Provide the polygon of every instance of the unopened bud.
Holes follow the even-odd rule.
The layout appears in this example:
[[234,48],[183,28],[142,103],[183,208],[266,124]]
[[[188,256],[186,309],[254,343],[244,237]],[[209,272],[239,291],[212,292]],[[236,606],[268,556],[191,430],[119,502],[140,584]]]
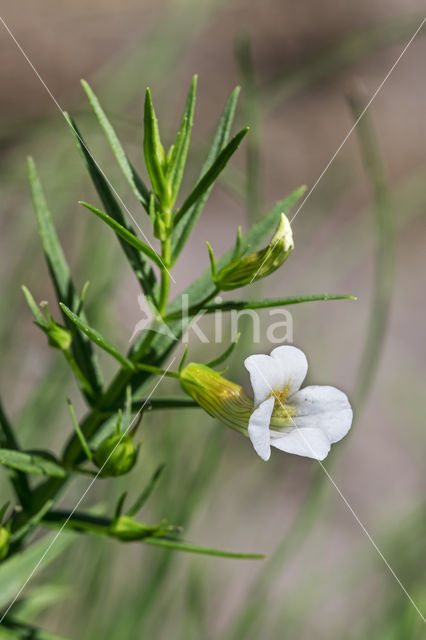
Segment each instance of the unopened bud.
[[124,435],[121,433],[115,433],[101,442],[93,456],[93,460],[99,468],[101,477],[112,477],[123,475],[127,473],[133,468],[136,463],[138,455],[138,448],[135,448],[130,435]]
[[294,247],[292,231],[289,220],[283,212],[280,221],[275,233],[267,247],[244,257],[237,258],[220,270],[215,277],[215,282],[220,290],[230,290],[244,286],[267,276],[272,273],[280,267],[288,257]]

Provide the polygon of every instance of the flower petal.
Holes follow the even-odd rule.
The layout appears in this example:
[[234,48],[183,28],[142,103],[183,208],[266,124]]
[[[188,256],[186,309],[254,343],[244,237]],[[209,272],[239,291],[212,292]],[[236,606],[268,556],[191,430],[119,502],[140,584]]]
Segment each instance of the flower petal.
[[285,384],[283,381],[282,370],[279,364],[275,359],[268,355],[260,354],[248,356],[244,361],[244,367],[248,370],[254,394],[254,402],[256,406],[266,400],[274,390],[281,390]]
[[308,363],[305,354],[299,349],[290,345],[285,345],[275,348],[270,354],[276,363],[277,362],[281,370],[282,388],[286,385],[289,385],[289,392],[292,394],[299,390],[302,383],[306,376],[308,368]]
[[263,460],[267,461],[270,457],[271,453],[270,446],[270,437],[269,426],[275,400],[272,396],[259,405],[254,411],[249,419],[248,432],[250,439],[256,452]]
[[291,427],[282,432],[271,432],[271,445],[281,450],[289,453],[316,459],[321,461],[328,455],[330,448],[330,443],[326,435],[320,429],[312,428],[303,428]]
[[289,405],[296,409],[296,415],[292,418],[297,426],[303,428],[309,427],[321,430],[327,437],[330,443],[336,442],[343,438],[348,432],[352,424],[353,412],[346,394],[336,388],[329,386],[309,386],[302,389],[290,397],[288,400]]

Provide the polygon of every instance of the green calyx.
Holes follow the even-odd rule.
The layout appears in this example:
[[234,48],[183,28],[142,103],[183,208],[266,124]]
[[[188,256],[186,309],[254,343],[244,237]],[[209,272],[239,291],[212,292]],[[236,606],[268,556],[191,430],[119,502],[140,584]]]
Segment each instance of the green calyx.
[[244,286],[267,276],[277,270],[285,261],[294,247],[293,236],[289,220],[283,212],[275,233],[267,247],[243,257],[236,258],[213,276],[217,287],[221,290],[230,290]]
[[114,477],[126,474],[133,468],[137,461],[138,453],[139,449],[134,447],[132,439],[130,435],[124,435],[120,433],[115,433],[102,441],[93,455],[93,460],[100,470],[100,477]]

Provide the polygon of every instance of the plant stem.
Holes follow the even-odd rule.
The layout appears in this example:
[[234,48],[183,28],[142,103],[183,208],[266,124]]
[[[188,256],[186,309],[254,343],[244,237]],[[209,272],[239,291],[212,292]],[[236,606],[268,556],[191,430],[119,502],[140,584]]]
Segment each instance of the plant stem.
[[161,257],[163,264],[161,275],[161,285],[159,303],[158,307],[160,315],[163,316],[167,306],[170,289],[170,280],[171,276],[169,271],[171,264],[171,213],[169,209],[166,209],[163,213],[163,217],[166,230],[166,236],[161,242]]

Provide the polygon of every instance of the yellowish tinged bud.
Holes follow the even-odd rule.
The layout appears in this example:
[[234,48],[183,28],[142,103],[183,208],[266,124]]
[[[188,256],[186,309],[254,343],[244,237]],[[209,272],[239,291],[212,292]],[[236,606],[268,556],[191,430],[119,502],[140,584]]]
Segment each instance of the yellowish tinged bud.
[[220,290],[229,290],[244,286],[267,276],[272,273],[280,267],[288,257],[294,247],[292,231],[289,220],[282,212],[280,222],[275,233],[267,247],[259,251],[250,254],[241,258],[237,258],[223,268],[216,274],[215,281]]
[[[228,380],[212,369],[202,364],[191,363],[181,371],[180,380],[183,390],[190,396],[210,415],[232,428],[248,436],[248,420],[255,409],[253,399],[249,397],[241,386]],[[292,409],[276,401],[270,423],[271,428],[279,429],[284,427],[291,426]]]

